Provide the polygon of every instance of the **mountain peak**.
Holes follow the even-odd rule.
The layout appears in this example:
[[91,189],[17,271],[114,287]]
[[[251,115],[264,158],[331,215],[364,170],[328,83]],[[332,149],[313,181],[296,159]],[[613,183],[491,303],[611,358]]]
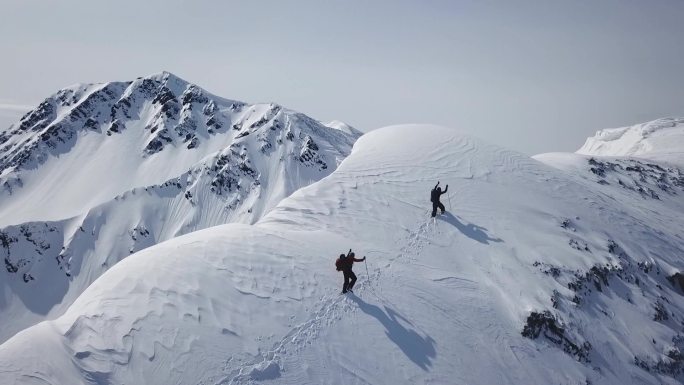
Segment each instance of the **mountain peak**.
[[[172,172],[159,174],[169,176],[181,174],[181,169],[175,169],[172,153],[180,155],[186,160],[198,161],[205,156],[225,148],[233,141],[244,142],[243,138],[251,134],[256,136],[255,146],[263,153],[271,152],[278,147],[288,147],[282,143],[305,141],[323,128],[322,124],[302,114],[291,111],[273,103],[252,105],[218,97],[166,70],[131,81],[76,85],[62,89],[46,99],[0,136],[0,193],[10,194],[22,188],[25,178],[32,171],[65,155],[82,152],[79,148],[96,148],[107,142],[116,147],[126,143],[118,155],[141,161],[154,157],[168,158]],[[357,137],[361,134],[355,130],[329,130],[336,139]],[[304,130],[297,129],[300,122]],[[304,157],[314,156],[307,152]]]
[[160,72],[154,73],[142,78],[158,82],[173,90],[175,92],[181,92],[189,86],[193,86],[198,87],[174,74],[165,70]]
[[346,123],[338,120],[334,120],[323,124],[325,125],[324,126],[338,130],[349,134],[360,135],[361,133],[360,131]]
[[[0,260],[4,262],[5,273],[0,273],[0,319],[14,319],[18,322],[0,329],[0,343],[14,333],[47,315],[60,315],[77,295],[113,264],[133,253],[157,243],[192,231],[227,223],[253,223],[296,190],[327,176],[345,159],[360,134],[327,127],[312,118],[273,103],[249,104],[218,97],[164,70],[132,81],[76,85],[62,89],[46,99],[7,131],[0,132]],[[37,299],[4,301],[9,291]],[[123,236],[125,240],[109,242]],[[37,295],[48,291],[50,296]]]
[[175,79],[182,80],[181,78],[171,72],[164,70],[145,76],[145,78],[162,81],[168,79]]

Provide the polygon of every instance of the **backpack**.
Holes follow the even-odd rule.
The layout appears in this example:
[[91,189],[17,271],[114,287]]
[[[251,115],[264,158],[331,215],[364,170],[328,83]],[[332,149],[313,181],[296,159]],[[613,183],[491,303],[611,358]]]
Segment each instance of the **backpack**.
[[342,258],[339,258],[339,256],[335,262],[336,270],[338,271],[342,271],[343,265],[344,264]]
[[436,196],[439,196],[436,189],[437,188],[431,190],[431,192],[430,201],[434,203],[436,200]]

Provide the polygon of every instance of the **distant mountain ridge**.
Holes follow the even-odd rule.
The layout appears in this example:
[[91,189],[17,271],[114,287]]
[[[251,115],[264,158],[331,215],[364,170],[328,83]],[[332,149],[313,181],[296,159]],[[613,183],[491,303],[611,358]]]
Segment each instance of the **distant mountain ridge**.
[[96,278],[126,256],[162,241],[200,229],[232,222],[253,223],[293,192],[330,174],[349,153],[360,132],[341,122],[329,127],[305,115],[272,103],[252,105],[218,97],[167,72],[132,81],[70,86],[52,95],[7,130],[0,140],[0,253],[4,268],[0,276],[0,294],[5,290],[14,294],[6,302],[0,301],[0,317],[13,320],[0,331],[0,341],[36,322],[59,314]]
[[[219,106],[238,110],[246,104],[216,97],[168,72],[153,75],[128,82],[114,82],[99,84],[79,84],[65,88],[45,100],[22,117],[20,121],[0,138],[3,152],[0,170],[4,171],[10,168],[30,167],[45,160],[46,153],[59,151],[58,146],[73,144],[77,132],[83,130],[94,130],[110,136],[124,130],[126,121],[141,118],[141,113],[146,112],[145,129],[151,133],[144,144],[144,152],[149,154],[161,151],[165,144],[179,141],[191,149],[197,145],[198,139],[196,135],[198,115],[203,115],[207,134],[222,127],[221,116],[216,114]],[[140,102],[150,101],[152,105],[150,111],[142,111]]]
[[684,166],[684,118],[663,118],[627,127],[600,130],[592,137],[587,138],[586,142],[576,153],[586,155],[611,156],[632,156],[665,161]]

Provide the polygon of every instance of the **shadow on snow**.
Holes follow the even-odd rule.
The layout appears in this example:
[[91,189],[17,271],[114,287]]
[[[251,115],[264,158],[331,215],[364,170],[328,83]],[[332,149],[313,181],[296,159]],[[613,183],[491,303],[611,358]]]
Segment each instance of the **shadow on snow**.
[[356,303],[363,312],[375,318],[385,327],[385,331],[390,340],[398,346],[406,356],[423,370],[427,371],[432,364],[432,360],[436,357],[435,342],[430,336],[423,337],[413,330],[405,327],[397,320],[399,319],[409,324],[411,324],[408,320],[392,309],[384,305],[384,311],[378,306],[367,303],[355,295],[349,297]]
[[468,237],[480,243],[487,244],[490,242],[503,242],[503,240],[499,238],[493,238],[486,232],[489,231],[485,228],[471,223],[466,224],[461,222],[458,218],[449,212],[446,212],[443,214],[436,217],[454,226],[462,233]]

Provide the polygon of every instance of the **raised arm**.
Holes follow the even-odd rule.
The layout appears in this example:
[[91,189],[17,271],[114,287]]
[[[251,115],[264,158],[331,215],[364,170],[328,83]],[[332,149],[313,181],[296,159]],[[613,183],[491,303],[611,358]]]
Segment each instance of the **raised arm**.
[[438,181],[434,188],[433,189],[433,190],[437,188],[440,182]]
[[447,193],[448,188],[448,184],[447,184],[445,189],[440,193],[443,194]]

